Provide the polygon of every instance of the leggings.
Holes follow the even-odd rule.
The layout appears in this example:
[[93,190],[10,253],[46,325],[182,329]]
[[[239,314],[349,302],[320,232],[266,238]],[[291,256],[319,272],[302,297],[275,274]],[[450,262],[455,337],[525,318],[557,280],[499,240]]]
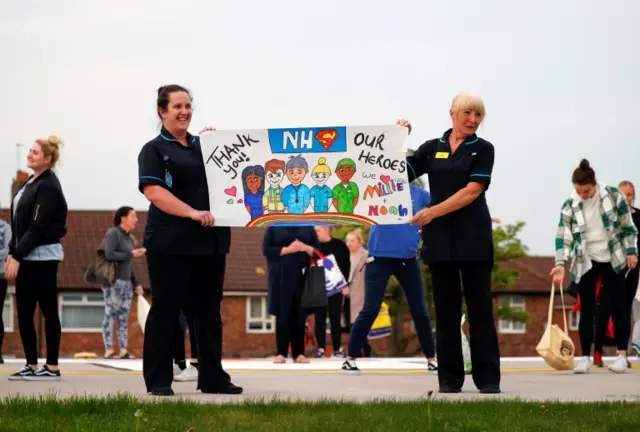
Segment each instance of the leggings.
[[318,308],[314,310],[315,324],[315,335],[318,348],[325,349],[326,343],[326,322],[327,312],[328,310],[331,331],[333,352],[338,352],[341,348],[341,341],[342,329],[341,325],[342,303],[344,297],[340,292],[328,298],[328,307]]
[[38,365],[36,332],[34,321],[36,305],[39,306],[45,322],[47,365],[58,366],[59,351],[61,332],[61,326],[58,312],[57,291],[57,276],[59,261],[35,261],[23,260],[20,265],[16,282],[16,294],[19,330],[25,354],[27,365]]
[[128,345],[128,322],[129,312],[133,297],[133,287],[130,281],[117,279],[113,285],[102,287],[105,301],[105,314],[102,326],[102,332],[105,349],[109,351],[113,350],[113,326],[115,320],[118,324],[119,346],[121,350],[126,350]]
[[[629,317],[627,311],[624,272],[616,273],[610,263],[601,263],[593,261],[593,266],[580,280],[578,287],[580,298],[580,311],[579,334],[582,352],[582,356],[590,356],[592,343],[594,339],[594,320],[596,312],[596,298],[595,294],[598,276],[602,277],[602,284],[599,297],[610,305],[612,315],[614,323],[614,330],[617,348],[622,351],[627,349],[629,332]],[[606,301],[603,296],[607,297]]]

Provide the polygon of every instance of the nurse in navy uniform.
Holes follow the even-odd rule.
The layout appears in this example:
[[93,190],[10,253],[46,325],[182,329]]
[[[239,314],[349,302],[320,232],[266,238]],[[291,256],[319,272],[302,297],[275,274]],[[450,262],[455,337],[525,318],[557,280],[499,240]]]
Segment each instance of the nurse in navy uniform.
[[139,156],[139,189],[150,202],[150,206],[144,236],[144,245],[147,250],[147,261],[151,286],[152,300],[144,331],[143,373],[148,393],[159,396],[170,396],[174,394],[171,385],[173,378],[173,348],[175,328],[178,322],[181,310],[193,318],[199,359],[198,389],[205,393],[240,394],[243,389],[232,384],[229,375],[222,369],[222,326],[220,306],[222,299],[227,255],[230,249],[231,236],[229,227],[216,227],[214,216],[210,211],[209,190],[199,138],[187,132],[193,113],[191,94],[180,85],[168,85],[158,89],[157,110],[163,125],[160,134],[143,146]]
[[[500,357],[491,296],[491,275],[494,259],[491,218],[485,196],[491,182],[494,160],[494,146],[475,133],[485,117],[485,105],[480,97],[463,92],[453,100],[450,112],[453,125],[442,137],[426,141],[407,161],[409,182],[427,173],[433,205],[414,214],[412,223],[422,225],[423,246],[422,258],[429,267],[432,277],[436,314],[439,391],[443,393],[457,393],[461,391],[465,377],[460,330],[462,298],[463,293],[467,305],[470,335],[473,381],[481,393],[500,393]],[[400,119],[397,124],[411,129],[409,122]]]

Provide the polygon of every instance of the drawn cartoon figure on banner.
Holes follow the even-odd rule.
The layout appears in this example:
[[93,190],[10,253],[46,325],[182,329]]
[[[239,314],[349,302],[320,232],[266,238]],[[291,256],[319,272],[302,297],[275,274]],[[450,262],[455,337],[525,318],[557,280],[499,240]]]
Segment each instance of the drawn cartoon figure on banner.
[[307,161],[300,155],[296,156],[291,156],[286,165],[286,176],[291,184],[285,187],[282,193],[282,200],[284,205],[287,209],[288,213],[295,214],[303,214],[309,206],[311,197],[309,187],[302,183],[309,170]]
[[356,172],[356,164],[351,158],[344,158],[339,161],[335,171],[337,176],[341,182],[333,188],[333,202],[334,206],[339,213],[348,213],[353,214],[355,208],[358,202],[359,194],[359,189],[356,183],[351,181],[351,180]]
[[265,170],[265,178],[269,186],[265,191],[263,197],[263,207],[266,213],[270,214],[277,213],[284,213],[284,206],[282,200],[282,189],[281,184],[285,176],[285,162],[277,159],[271,159],[265,163],[264,172]]
[[313,210],[317,213],[329,212],[329,203],[333,196],[332,189],[328,186],[326,184],[331,174],[331,170],[326,163],[326,158],[322,157],[318,159],[318,165],[312,170],[311,175],[312,180],[316,183],[310,190],[311,197],[313,200]]
[[263,205],[264,183],[264,168],[258,164],[253,166],[248,166],[244,168],[241,175],[244,192],[244,204],[252,219],[262,216],[264,212]]

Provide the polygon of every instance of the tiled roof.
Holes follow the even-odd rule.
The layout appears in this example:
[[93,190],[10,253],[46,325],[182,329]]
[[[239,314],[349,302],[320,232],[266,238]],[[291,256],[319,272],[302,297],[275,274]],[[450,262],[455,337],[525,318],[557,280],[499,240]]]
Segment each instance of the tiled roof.
[[[549,293],[551,288],[551,278],[549,274],[554,265],[554,261],[553,257],[532,256],[527,256],[503,262],[500,265],[504,267],[518,271],[519,275],[517,283],[513,286],[503,291],[518,292],[541,293]],[[565,281],[563,286],[566,289],[569,285],[570,280],[568,268],[565,272]]]
[[[83,270],[94,258],[95,250],[100,244],[107,229],[112,226],[113,211],[85,211],[71,210],[68,215],[67,221],[68,233],[63,240],[65,258],[59,269],[58,286],[63,289],[82,289],[96,286],[83,281]],[[262,254],[262,239],[265,229],[257,228],[232,228],[232,242],[231,251],[227,260],[227,271],[225,279],[225,291],[236,292],[265,292],[267,288],[267,282],[265,268],[265,260]],[[149,282],[145,258],[134,259],[134,270],[138,279],[145,288],[149,288]],[[138,211],[139,225],[133,234],[140,242],[146,219],[146,212]],[[0,212],[0,218],[9,221],[9,211],[3,208]]]

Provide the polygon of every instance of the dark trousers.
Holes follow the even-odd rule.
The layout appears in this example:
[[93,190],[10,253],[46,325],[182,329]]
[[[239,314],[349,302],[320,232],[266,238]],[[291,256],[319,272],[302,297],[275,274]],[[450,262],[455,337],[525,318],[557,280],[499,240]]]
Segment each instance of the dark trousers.
[[[185,338],[185,331],[179,319],[176,326],[176,334],[174,350],[174,360],[176,363],[181,362],[186,360],[186,353],[184,340]],[[188,314],[184,313],[189,333],[190,345],[191,359],[197,360],[198,356],[197,343],[195,335],[195,330],[193,316],[192,312]]]
[[172,358],[174,354],[175,333],[181,310],[185,310],[188,317],[191,312],[194,322],[196,344],[198,348],[199,362],[198,389],[205,391],[215,391],[226,387],[230,381],[230,376],[222,369],[222,334],[221,305],[226,264],[226,255],[198,256],[187,256],[157,253],[147,253],[147,259],[152,295],[151,307],[146,321],[144,337],[143,372],[147,390],[170,387],[173,379]]
[[488,262],[437,262],[429,265],[432,277],[436,315],[436,325],[438,356],[438,379],[441,387],[461,388],[465,377],[460,328],[462,313],[462,292],[463,288],[467,307],[470,330],[470,343],[473,381],[478,388],[499,386],[501,377],[500,368],[500,357],[497,334],[495,325],[491,292],[491,278],[492,264]]
[[630,310],[626,304],[626,289],[624,275],[625,271],[616,274],[610,263],[601,263],[593,261],[593,266],[587,273],[582,276],[578,285],[578,290],[580,298],[580,311],[579,334],[582,352],[582,356],[590,356],[592,343],[594,339],[594,321],[596,310],[596,288],[598,276],[602,277],[602,284],[600,290],[600,297],[605,296],[610,307],[613,318],[616,343],[618,350],[627,350],[629,331]]
[[27,364],[34,365],[38,364],[37,351],[37,339],[34,318],[36,306],[38,304],[45,321],[47,364],[57,367],[61,334],[61,327],[58,310],[57,291],[57,283],[58,261],[35,261],[21,260],[16,282],[16,294],[19,330],[26,358]]
[[351,313],[350,298],[351,297],[347,296],[344,298],[343,309],[343,314],[345,323],[345,327],[343,328],[343,332],[345,333],[349,333],[351,328]]
[[277,355],[287,357],[289,345],[291,345],[291,351],[294,359],[300,355],[304,355],[305,316],[300,306],[301,302],[301,291],[297,290],[291,303],[291,309],[288,314],[284,314],[286,320],[276,316],[276,333]]
[[[0,278],[0,305],[3,311],[5,298],[7,293],[8,285],[8,280]],[[5,323],[4,325],[2,314],[0,310],[0,356],[2,351]],[[10,311],[11,315],[14,311]],[[2,272],[5,269],[0,269]]]
[[342,302],[344,297],[340,292],[328,298],[328,303],[327,307],[314,309],[315,327],[315,335],[318,348],[325,349],[326,343],[326,323],[327,313],[328,311],[331,331],[333,353],[341,350],[341,339],[342,331],[341,320],[343,304]]
[[348,352],[349,356],[354,358],[359,355],[367,342],[367,338],[372,326],[380,311],[388,281],[391,276],[395,276],[404,291],[422,349],[426,357],[430,358],[436,356],[431,323],[427,310],[426,301],[418,259],[376,258],[366,265],[365,278],[365,299],[363,307],[352,327],[349,343]]

